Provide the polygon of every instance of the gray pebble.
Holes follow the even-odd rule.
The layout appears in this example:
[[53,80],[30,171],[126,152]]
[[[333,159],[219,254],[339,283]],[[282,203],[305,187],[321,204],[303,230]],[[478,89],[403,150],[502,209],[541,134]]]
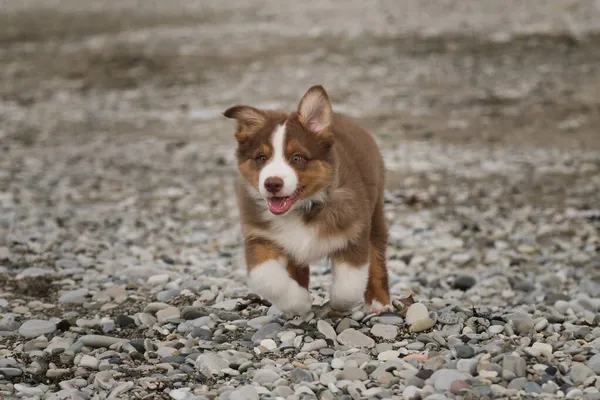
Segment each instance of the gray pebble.
[[352,328],[344,330],[341,334],[338,335],[338,341],[342,344],[351,347],[365,347],[370,348],[375,346],[375,341],[364,334]]
[[306,370],[299,368],[294,368],[291,373],[290,376],[290,380],[294,383],[313,382],[314,380],[312,373]]
[[52,333],[56,331],[56,324],[49,321],[36,319],[32,319],[24,322],[19,328],[19,335],[29,338],[34,338],[39,336],[48,334]]

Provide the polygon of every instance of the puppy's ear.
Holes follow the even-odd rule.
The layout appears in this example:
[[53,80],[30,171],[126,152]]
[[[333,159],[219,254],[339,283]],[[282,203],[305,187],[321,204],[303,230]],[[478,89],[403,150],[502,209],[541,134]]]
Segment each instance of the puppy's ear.
[[238,128],[235,136],[238,142],[242,143],[248,140],[251,133],[261,129],[267,123],[267,117],[263,111],[247,105],[236,105],[223,112],[224,116],[231,119],[236,119]]
[[330,128],[332,123],[333,113],[331,104],[328,96],[324,88],[319,84],[308,89],[300,101],[298,108],[298,113],[300,121],[304,128],[310,132],[319,135],[330,134]]

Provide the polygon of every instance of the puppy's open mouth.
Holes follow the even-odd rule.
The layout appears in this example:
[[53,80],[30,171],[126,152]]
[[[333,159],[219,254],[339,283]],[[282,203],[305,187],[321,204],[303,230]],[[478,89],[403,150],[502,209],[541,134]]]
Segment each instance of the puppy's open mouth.
[[267,199],[267,201],[270,212],[276,215],[280,215],[285,213],[290,210],[294,203],[299,199],[302,192],[304,188],[297,188],[290,196],[282,197],[271,197]]

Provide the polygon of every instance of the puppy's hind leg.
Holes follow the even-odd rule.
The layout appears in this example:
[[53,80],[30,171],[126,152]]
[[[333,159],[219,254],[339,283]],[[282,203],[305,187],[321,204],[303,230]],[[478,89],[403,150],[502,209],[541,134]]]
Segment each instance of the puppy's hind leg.
[[390,298],[389,290],[388,275],[386,263],[386,253],[388,236],[383,209],[383,201],[377,204],[372,220],[370,240],[370,252],[369,275],[367,288],[364,294],[368,312],[374,312],[378,314],[385,311],[393,311]]

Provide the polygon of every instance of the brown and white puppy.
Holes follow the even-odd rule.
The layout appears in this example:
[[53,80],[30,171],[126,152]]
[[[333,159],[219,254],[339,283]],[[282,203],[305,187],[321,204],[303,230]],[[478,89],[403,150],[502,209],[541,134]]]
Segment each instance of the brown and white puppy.
[[288,113],[262,110],[239,104],[225,111],[224,116],[237,120],[237,155],[240,178],[236,184],[250,288],[257,294],[270,301],[282,312],[289,315],[303,315],[310,311],[312,302],[309,290],[309,263],[330,257],[333,267],[333,280],[330,292],[330,304],[335,309],[345,312],[364,301],[370,310],[378,313],[391,309],[386,266],[386,248],[388,235],[384,215],[385,170],[383,161],[374,139],[354,121],[347,117],[333,112],[327,93],[321,86],[312,86],[302,98],[296,112]]

